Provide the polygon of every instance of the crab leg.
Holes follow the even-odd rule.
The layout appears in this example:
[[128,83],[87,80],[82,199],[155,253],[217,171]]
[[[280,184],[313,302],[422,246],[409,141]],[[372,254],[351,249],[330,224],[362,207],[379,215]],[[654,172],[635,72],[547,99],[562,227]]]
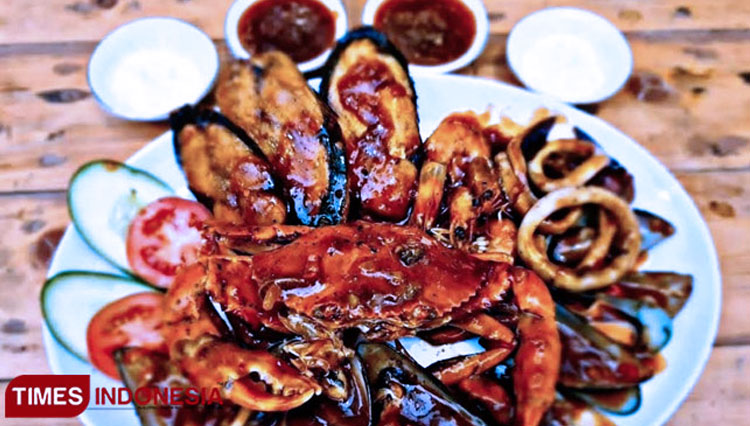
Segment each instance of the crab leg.
[[493,368],[505,360],[512,351],[513,347],[500,347],[495,349],[490,349],[475,355],[447,360],[441,363],[438,369],[433,369],[433,375],[447,386],[450,386],[481,374]]
[[254,254],[259,252],[272,250],[291,242],[316,228],[300,225],[284,225],[278,224],[258,226],[241,226],[226,224],[217,224],[207,228],[204,232],[205,239],[213,244],[213,250],[209,249],[208,252],[222,253],[225,248],[248,254]]
[[499,424],[510,424],[512,417],[512,401],[506,390],[498,383],[490,378],[483,376],[476,375],[467,378],[458,383],[458,387],[470,397],[479,401],[486,407],[494,419]]
[[[253,289],[249,263],[237,261],[231,258],[211,257],[184,268],[176,278],[166,297],[165,335],[170,351],[170,356],[194,384],[207,388],[217,387],[224,397],[245,408],[262,411],[285,411],[299,406],[321,391],[321,387],[314,381],[306,377],[282,360],[272,355],[265,349],[244,349],[232,343],[222,341],[230,333],[211,305],[212,300],[219,300],[228,312],[234,311],[256,326],[264,319],[262,313],[252,308],[260,304],[258,292]],[[231,286],[241,280],[246,286]]]
[[514,335],[513,331],[488,314],[484,313],[479,313],[464,320],[456,321],[451,324],[455,326],[479,336],[492,341],[496,341],[508,344],[512,344],[514,339]]
[[516,398],[516,425],[536,425],[555,400],[555,387],[560,367],[561,345],[556,323],[554,302],[544,282],[532,271],[515,267],[511,275],[516,304],[522,310],[518,326],[520,341],[513,373],[514,391]]

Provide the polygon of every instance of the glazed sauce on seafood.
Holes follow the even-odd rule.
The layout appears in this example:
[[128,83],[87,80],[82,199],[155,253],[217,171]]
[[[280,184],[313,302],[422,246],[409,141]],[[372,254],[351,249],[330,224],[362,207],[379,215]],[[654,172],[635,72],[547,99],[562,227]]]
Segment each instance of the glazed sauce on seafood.
[[[363,60],[357,62],[337,83],[337,87],[343,108],[350,112],[368,127],[359,140],[347,140],[347,149],[350,153],[349,162],[353,187],[359,189],[359,197],[364,207],[370,211],[376,211],[385,217],[396,220],[401,218],[408,207],[415,189],[413,184],[416,177],[416,169],[405,159],[393,156],[389,151],[389,139],[393,137],[395,130],[392,116],[385,109],[381,92],[388,91],[390,99],[410,96],[407,88],[398,81],[386,64],[379,60]],[[419,140],[403,141],[406,147],[418,147]],[[405,152],[409,155],[413,152]]]
[[250,6],[243,14],[239,21],[238,30],[239,38],[244,48],[251,54],[260,53],[273,50],[280,50],[288,54],[297,63],[309,61],[322,53],[334,43],[336,17],[330,10],[321,3],[315,0],[261,0]]
[[476,24],[474,16],[468,7],[458,0],[388,0],[381,5],[375,15],[374,26],[388,37],[406,57],[410,63],[421,65],[436,65],[451,62],[462,56],[470,47],[476,35]]

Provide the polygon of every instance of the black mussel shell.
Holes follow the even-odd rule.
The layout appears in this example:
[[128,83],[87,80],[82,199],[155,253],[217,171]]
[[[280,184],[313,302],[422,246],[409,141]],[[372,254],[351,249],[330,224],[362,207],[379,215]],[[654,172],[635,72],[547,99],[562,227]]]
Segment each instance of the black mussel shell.
[[547,141],[548,135],[555,124],[558,117],[552,116],[534,123],[531,128],[527,129],[522,136],[521,146],[521,150],[526,160],[531,160],[543,148]]
[[655,375],[655,366],[634,352],[610,339],[592,327],[584,320],[560,305],[556,305],[556,317],[562,345],[561,369],[558,384],[565,387],[580,389],[620,389],[632,387]]
[[634,209],[634,212],[639,223],[640,232],[642,236],[641,250],[645,251],[655,246],[675,233],[675,229],[673,225],[664,219],[650,212],[639,209]]
[[371,402],[370,391],[365,373],[359,356],[354,355],[347,368],[346,376],[352,379],[353,385],[349,397],[343,401],[334,401],[323,396],[317,396],[302,406],[286,413],[278,426],[326,426],[330,425],[345,426],[368,426],[372,423]]
[[671,272],[634,272],[625,276],[616,283],[606,288],[607,294],[621,298],[638,301],[660,307],[672,318],[676,316],[682,308],[691,294],[693,285],[693,276]]
[[[423,425],[446,424],[484,426],[485,422],[468,411],[456,400],[444,386],[412,360],[384,344],[374,343],[363,343],[358,346],[358,352],[362,358],[368,377],[374,402],[374,419],[385,420],[382,416],[387,416],[392,425],[405,423]],[[388,391],[394,385],[404,392],[399,401],[393,401],[394,394]]]
[[540,424],[542,426],[614,426],[616,425],[606,417],[591,406],[573,396],[569,392],[565,395],[558,393],[557,397],[552,406],[545,415]]
[[319,101],[325,120],[318,136],[327,153],[329,170],[328,174],[329,184],[328,190],[322,201],[319,213],[312,218],[307,211],[302,210],[297,212],[297,216],[302,224],[316,226],[331,225],[345,222],[348,211],[348,189],[346,158],[342,135],[335,114],[321,98]]
[[408,62],[404,55],[400,52],[394,44],[390,42],[385,34],[370,26],[364,26],[349,32],[339,40],[322,68],[316,73],[322,77],[320,88],[320,92],[324,98],[328,98],[328,93],[330,89],[330,83],[333,72],[338,63],[343,52],[352,42],[364,39],[368,39],[374,43],[378,48],[379,52],[392,56],[399,64],[403,69],[408,77],[410,87],[413,95],[412,100],[416,106],[416,92],[413,80],[408,71]]
[[[616,160],[610,157],[610,164],[602,170],[589,181],[589,184],[607,189],[617,194],[628,202],[632,202],[634,198],[634,185],[633,176]],[[582,140],[594,143],[598,147],[602,148],[597,141],[576,125],[573,129],[576,138]]]
[[[242,129],[217,111],[208,109],[198,109],[190,105],[186,105],[171,113],[169,119],[170,126],[173,134],[173,147],[177,161],[181,168],[185,167],[181,153],[181,144],[179,139],[181,131],[188,125],[194,125],[202,129],[206,128],[209,124],[217,124],[227,129],[239,139],[249,148],[253,155],[264,161],[268,161],[266,157],[254,140]],[[213,207],[214,201],[208,196],[200,192],[188,182],[188,186],[198,201],[210,209]],[[273,187],[268,189],[269,192],[280,194],[281,183],[274,176],[273,183]]]
[[640,407],[642,399],[640,388],[638,385],[630,388],[615,390],[586,390],[561,388],[560,392],[566,395],[579,399],[592,406],[606,412],[619,415],[627,415],[636,412]]

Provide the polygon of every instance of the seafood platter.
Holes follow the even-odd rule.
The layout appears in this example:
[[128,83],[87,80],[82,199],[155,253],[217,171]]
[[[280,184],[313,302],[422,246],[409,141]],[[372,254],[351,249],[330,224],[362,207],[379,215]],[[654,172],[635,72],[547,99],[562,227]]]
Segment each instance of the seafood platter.
[[199,105],[186,105],[170,114],[170,129],[123,164],[105,159],[83,165],[70,181],[68,200],[72,221],[53,261],[40,301],[46,319],[45,340],[53,372],[91,374],[93,386],[216,388],[221,403],[176,408],[135,404],[134,410],[89,410],[81,417],[86,424],[347,425],[631,425],[665,423],[698,378],[716,332],[720,286],[715,250],[699,213],[677,181],[638,144],[600,120],[548,98],[490,80],[446,75],[411,76],[404,56],[382,33],[365,26],[340,37],[325,63],[309,81],[286,53],[270,51],[223,63],[211,97]]

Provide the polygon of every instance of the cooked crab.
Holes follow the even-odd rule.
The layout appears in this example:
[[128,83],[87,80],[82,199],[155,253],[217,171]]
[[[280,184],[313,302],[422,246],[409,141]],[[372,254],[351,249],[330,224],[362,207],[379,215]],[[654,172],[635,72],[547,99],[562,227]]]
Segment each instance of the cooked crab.
[[[313,229],[285,246],[249,257],[214,254],[183,270],[168,293],[169,353],[195,383],[206,387],[224,383],[225,397],[249,409],[265,411],[290,410],[321,392],[332,400],[346,399],[352,386],[343,370],[354,354],[345,343],[345,336],[356,330],[365,341],[384,342],[449,325],[489,341],[487,351],[448,363],[433,373],[446,385],[469,385],[475,377],[497,366],[516,349],[514,384],[517,424],[536,425],[554,399],[559,360],[560,344],[554,317],[554,305],[545,284],[531,271],[502,263],[482,261],[460,251],[449,249],[417,228],[364,222]],[[514,328],[497,319],[496,306],[510,303],[518,308],[519,316]],[[231,343],[240,333],[246,347]]]

